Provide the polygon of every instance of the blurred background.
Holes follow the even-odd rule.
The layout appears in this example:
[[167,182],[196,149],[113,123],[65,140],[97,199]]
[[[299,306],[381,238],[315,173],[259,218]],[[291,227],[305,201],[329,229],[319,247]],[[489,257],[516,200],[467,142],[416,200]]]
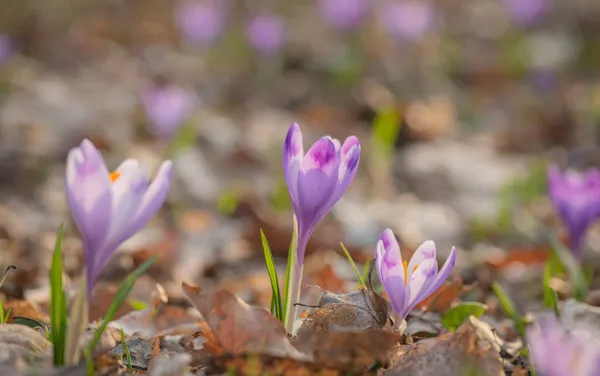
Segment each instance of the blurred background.
[[475,279],[465,267],[484,261],[493,267],[525,248],[534,260],[545,229],[558,223],[546,198],[546,167],[549,162],[578,167],[597,166],[600,117],[600,2],[589,0],[327,0],[313,1],[249,0],[4,0],[0,20],[0,258],[2,265],[14,263],[20,266],[8,293],[35,301],[36,291],[46,294],[47,272],[56,230],[61,222],[68,224],[65,267],[71,276],[79,275],[82,262],[81,246],[67,208],[64,191],[65,158],[69,150],[88,137],[103,151],[110,170],[126,157],[139,158],[153,174],[162,159],[174,159],[175,175],[167,206],[145,230],[125,244],[105,272],[104,281],[116,280],[154,253],[162,259],[138,284],[159,280],[176,293],[180,280],[205,284],[220,283],[246,299],[268,305],[270,289],[260,245],[259,228],[263,229],[283,267],[291,232],[291,212],[281,165],[282,146],[289,124],[298,121],[304,133],[305,151],[317,138],[327,134],[343,139],[354,133],[362,142],[361,168],[349,191],[317,229],[309,245],[305,281],[333,291],[346,291],[354,274],[340,252],[341,240],[361,265],[373,256],[376,239],[384,227],[392,228],[407,252],[428,238],[436,241],[441,259],[456,245],[460,251],[458,266],[466,281]]

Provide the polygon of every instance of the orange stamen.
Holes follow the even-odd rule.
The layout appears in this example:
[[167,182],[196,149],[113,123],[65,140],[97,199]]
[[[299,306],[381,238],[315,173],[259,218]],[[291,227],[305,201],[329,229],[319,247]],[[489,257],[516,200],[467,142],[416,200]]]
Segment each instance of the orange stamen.
[[116,171],[109,173],[109,177],[112,183],[116,182],[119,178],[121,174],[117,171]]
[[[408,262],[404,260],[403,262],[404,276],[404,281],[405,285],[407,284],[408,280]],[[415,272],[418,267],[418,265],[415,265],[411,273],[411,274]]]

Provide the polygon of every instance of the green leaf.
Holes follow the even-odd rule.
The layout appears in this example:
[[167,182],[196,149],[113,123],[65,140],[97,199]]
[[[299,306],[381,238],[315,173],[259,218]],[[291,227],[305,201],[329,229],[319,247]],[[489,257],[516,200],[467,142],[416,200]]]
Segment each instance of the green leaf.
[[546,263],[544,268],[543,281],[543,304],[545,308],[552,309],[557,317],[559,316],[558,301],[558,297],[556,292],[551,286],[551,281],[552,277],[556,274],[558,261],[555,257],[551,257]]
[[51,340],[53,344],[54,354],[54,364],[58,366],[64,364],[64,357],[66,341],[67,313],[67,306],[65,293],[63,289],[63,282],[62,249],[64,233],[64,228],[62,223],[58,231],[51,264],[50,273],[50,302]]
[[573,255],[569,249],[564,246],[556,236],[555,234],[549,234],[549,240],[552,247],[551,248],[556,256],[561,262],[569,276],[572,288],[573,297],[580,301],[585,301],[588,293],[589,285],[586,277],[577,259]]
[[196,138],[196,134],[195,123],[190,119],[183,124],[182,124],[176,134],[173,138],[170,145],[170,155],[174,157],[193,146]]
[[340,245],[345,255],[354,271],[356,275],[358,280],[362,286],[366,286],[365,282],[361,274],[358,270],[356,265],[347,249],[341,241]]
[[487,305],[477,302],[464,302],[455,306],[442,315],[442,323],[447,329],[451,331],[455,331],[461,324],[471,316],[479,317],[483,315],[487,309]]
[[267,239],[262,229],[260,229],[261,240],[264,253],[265,261],[272,289],[271,308],[271,313],[280,320],[283,321],[284,317],[283,305],[281,295],[277,273],[272,253]]
[[89,320],[87,293],[87,272],[84,272],[83,275],[78,292],[72,304],[69,319],[69,325],[67,329],[65,355],[65,359],[64,361],[67,366],[73,366],[79,364],[81,357],[81,337],[85,332],[87,328]]
[[378,113],[373,121],[372,142],[375,150],[383,154],[387,154],[391,153],[399,135],[401,126],[401,120],[400,113],[394,108],[388,108]]
[[88,348],[85,353],[87,366],[86,367],[86,371],[88,375],[93,375],[94,370],[93,366],[93,362],[91,354],[99,341],[102,334],[109,322],[111,322],[118,310],[129,294],[138,278],[155,262],[159,255],[155,255],[137,268],[119,287],[114,298],[111,303],[101,323],[95,332],[93,337],[88,346]]
[[365,264],[362,272],[361,277],[363,281],[367,281],[370,269],[371,264],[373,261],[373,259],[369,259]]
[[525,320],[521,315],[516,309],[513,303],[504,290],[498,282],[493,282],[492,288],[499,301],[501,307],[504,312],[513,322],[518,333],[522,336],[524,335],[525,325]]
[[34,329],[39,328],[46,328],[47,330],[47,325],[35,319],[25,317],[21,316],[13,316],[13,323],[16,324],[27,326]]

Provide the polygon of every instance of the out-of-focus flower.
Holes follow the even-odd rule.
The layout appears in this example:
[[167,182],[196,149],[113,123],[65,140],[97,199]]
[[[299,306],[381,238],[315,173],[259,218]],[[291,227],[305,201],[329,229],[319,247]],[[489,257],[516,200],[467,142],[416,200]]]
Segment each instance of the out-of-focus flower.
[[321,17],[332,27],[339,30],[350,30],[358,27],[365,19],[370,7],[370,2],[366,0],[320,0],[318,4]]
[[548,190],[549,196],[554,206],[567,228],[569,233],[571,249],[577,257],[581,257],[582,253],[581,246],[587,230],[594,221],[600,217],[600,171],[597,169],[591,169],[583,173],[572,170],[567,170],[563,174],[557,166],[551,165],[548,169]]
[[227,13],[227,6],[225,0],[181,0],[177,5],[175,9],[175,20],[178,27],[188,42],[193,45],[204,47],[212,45],[221,35],[225,29]]
[[282,45],[284,44],[286,36],[286,30],[283,20],[277,15],[269,13],[265,13],[254,16],[247,26],[247,37],[249,42],[256,50],[265,55],[270,55],[278,52]]
[[13,53],[14,51],[14,47],[12,41],[12,40],[9,36],[5,35],[0,35],[0,65],[6,61]]
[[600,348],[592,340],[579,337],[573,333],[569,333],[552,314],[547,314],[537,320],[536,324],[527,328],[526,337],[530,349],[529,353],[537,375],[544,376],[562,376],[566,375],[583,376],[600,376]]
[[147,172],[134,159],[126,159],[114,172],[109,173],[101,154],[89,140],[84,140],[80,145],[69,152],[66,170],[66,193],[72,216],[80,232],[84,247],[84,254],[89,296],[94,285],[102,270],[117,247],[144,227],[165,201],[170,188],[172,163],[168,160],[162,163],[154,180],[150,184]]
[[158,86],[160,85],[155,85],[145,89],[141,94],[141,102],[152,125],[153,131],[157,137],[166,138],[172,137],[183,123],[190,118],[198,103],[198,99],[194,92],[182,87],[173,85]]
[[382,233],[377,244],[376,253],[376,267],[379,278],[388,296],[397,319],[404,319],[416,305],[428,297],[442,285],[449,276],[455,264],[456,258],[456,251],[454,247],[445,263],[438,273],[438,263],[436,257],[436,249],[433,241],[426,241],[415,251],[409,262],[403,261],[399,245],[391,229],[385,229]]
[[547,0],[502,0],[507,10],[514,21],[521,25],[526,26],[533,24],[543,17],[549,5]]
[[409,41],[415,41],[421,38],[423,35],[434,27],[435,19],[435,10],[433,4],[419,0],[393,0],[382,5],[379,14],[380,21],[385,29],[396,38]]
[[320,139],[313,144],[306,154],[304,154],[302,135],[299,125],[295,122],[289,129],[285,142],[283,154],[283,162],[284,174],[293,208],[298,224],[298,263],[303,264],[304,253],[308,240],[317,224],[332,208],[345,192],[353,180],[358,168],[361,148],[357,137],[351,136],[344,141],[343,145],[337,140],[327,136]]

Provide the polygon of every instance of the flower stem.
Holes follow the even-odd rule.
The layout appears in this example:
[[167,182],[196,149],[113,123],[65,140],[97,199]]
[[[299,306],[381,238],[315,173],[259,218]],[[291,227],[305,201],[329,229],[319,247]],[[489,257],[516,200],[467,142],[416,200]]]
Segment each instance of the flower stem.
[[302,278],[303,266],[297,262],[294,262],[291,267],[289,276],[291,285],[287,295],[286,309],[285,322],[285,327],[288,333],[293,334],[295,320],[297,314],[298,308],[295,304],[299,302],[300,296]]
[[[294,304],[298,302],[300,295],[301,282],[302,278],[303,260],[298,263],[298,251],[301,251],[303,255],[305,246],[301,245],[302,249],[299,249],[298,234],[298,225],[296,216],[294,214],[293,221],[293,229],[292,238],[288,254],[288,258],[286,274],[285,289],[285,296],[284,307],[285,313],[284,324],[286,329],[289,333],[293,333],[294,323],[297,312],[297,308]],[[302,245],[306,242],[302,241]]]

